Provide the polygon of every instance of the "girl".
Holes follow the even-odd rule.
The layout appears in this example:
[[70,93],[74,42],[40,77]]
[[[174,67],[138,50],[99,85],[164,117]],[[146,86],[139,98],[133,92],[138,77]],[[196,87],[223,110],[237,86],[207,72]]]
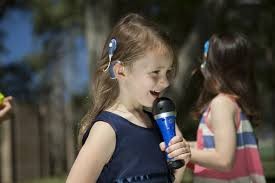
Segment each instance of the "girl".
[[[91,109],[82,120],[82,127],[80,131],[80,136],[83,145],[71,170],[68,177],[67,182],[88,183],[96,182],[100,183],[123,182],[148,182],[152,183],[161,182],[172,182],[173,177],[167,165],[164,153],[160,149],[159,145],[164,150],[158,130],[154,124],[150,113],[144,111],[143,107],[152,107],[153,101],[162,94],[169,85],[170,81],[174,76],[176,64],[175,55],[164,33],[160,32],[153,24],[136,14],[130,14],[122,19],[116,24],[108,38],[106,43],[94,77],[93,96],[93,105]],[[177,135],[170,141],[170,145],[166,150],[169,157],[176,159],[188,161],[190,156],[190,149],[177,129]],[[183,168],[176,173],[181,174],[184,168]]]
[[204,61],[201,66],[201,71],[204,77],[204,87],[197,103],[198,114],[202,114],[197,133],[197,138],[196,147],[191,149],[192,156],[191,162],[195,163],[194,168],[194,182],[214,182],[225,183],[242,182],[265,183],[265,180],[256,140],[251,124],[254,125],[257,114],[255,104],[255,97],[250,70],[251,62],[251,58],[249,55],[249,50],[248,43],[244,36],[236,33],[237,34],[228,34],[214,35],[205,43],[204,54]]

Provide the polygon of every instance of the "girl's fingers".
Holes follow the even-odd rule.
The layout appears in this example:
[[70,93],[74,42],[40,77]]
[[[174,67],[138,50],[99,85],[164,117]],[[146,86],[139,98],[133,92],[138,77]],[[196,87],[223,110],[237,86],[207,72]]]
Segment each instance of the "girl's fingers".
[[11,97],[13,96],[8,96],[4,98],[4,102],[11,102],[13,98]]
[[177,149],[169,152],[165,151],[168,153],[168,157],[170,158],[174,158],[183,154],[190,153],[190,149],[188,148],[179,148]]
[[184,153],[186,154],[182,154],[173,158],[175,160],[184,160],[186,164],[187,163],[190,161],[191,157],[191,153]]
[[169,146],[166,150],[167,153],[169,153],[178,149],[184,148],[189,149],[190,149],[190,148],[187,143],[186,143],[182,141],[180,142],[178,142]]
[[3,102],[3,107],[1,108],[1,112],[4,113],[5,113],[11,109],[11,104],[9,102],[5,102],[4,104]]
[[11,110],[11,106],[8,102],[7,105],[5,102],[4,105],[1,106],[3,106],[0,110],[0,122],[4,121],[8,116],[8,115]]
[[177,160],[185,160],[186,162],[190,160],[191,156],[190,146],[189,143],[186,142],[185,139],[179,136],[175,136],[175,137],[171,139],[170,144],[166,150],[167,154],[168,152],[168,157]]
[[10,96],[6,97],[5,97],[3,102],[0,107],[0,120],[4,120],[5,118],[11,110],[12,106],[11,105],[12,97]]
[[169,146],[176,143],[183,141],[183,138],[179,136],[175,136],[170,140],[169,145]]
[[164,142],[162,142],[159,144],[161,151],[165,151],[165,149],[166,147]]
[[179,142],[182,142],[187,143],[185,139],[183,137],[179,136],[175,136],[170,140],[169,145],[169,146],[175,144]]
[[[180,136],[175,136],[170,140],[168,148],[165,150],[168,155],[169,159],[170,158],[182,160],[189,161],[191,155],[190,152],[190,146],[184,138]],[[160,146],[162,150],[165,149],[165,143],[161,143]]]

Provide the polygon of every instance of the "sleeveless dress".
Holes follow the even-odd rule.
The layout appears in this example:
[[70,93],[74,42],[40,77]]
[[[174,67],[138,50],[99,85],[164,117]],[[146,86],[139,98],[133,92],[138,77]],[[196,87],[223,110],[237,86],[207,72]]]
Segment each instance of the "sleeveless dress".
[[[95,121],[103,121],[107,123],[114,129],[116,136],[116,146],[113,154],[110,160],[104,167],[96,183],[172,183],[174,178],[167,164],[166,159],[165,153],[160,150],[159,144],[162,140],[161,135],[156,125],[152,128],[146,128],[136,125],[132,123],[126,119],[116,114],[107,111],[103,111],[96,117]],[[83,143],[84,143],[89,133],[90,129],[83,135]],[[153,118],[150,116],[151,120]]]
[[[232,97],[228,96],[236,105],[238,109],[237,122],[237,145],[235,153],[235,160],[234,165],[232,170],[228,172],[221,172],[201,166],[197,164],[194,165],[194,182],[199,183],[262,183],[266,183],[264,175],[256,138],[252,127],[250,122]],[[211,109],[209,108],[203,113],[197,132],[197,147],[198,149],[207,151],[215,148],[214,138],[214,134],[209,126],[207,121],[207,117]]]

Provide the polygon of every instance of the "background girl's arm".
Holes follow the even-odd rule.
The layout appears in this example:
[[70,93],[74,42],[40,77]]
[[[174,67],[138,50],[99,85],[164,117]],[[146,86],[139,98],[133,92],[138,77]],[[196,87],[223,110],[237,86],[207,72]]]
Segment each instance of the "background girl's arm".
[[192,153],[191,161],[205,167],[212,168],[221,171],[227,171],[231,170],[234,163],[234,156],[236,148],[236,132],[235,117],[237,110],[235,103],[225,96],[217,96],[212,102],[210,107],[211,107],[209,119],[209,123],[212,129],[214,134],[215,148],[214,150],[199,150],[191,147],[191,155]]
[[95,183],[99,176],[104,166],[110,159],[114,151],[116,143],[116,136],[114,131],[112,127],[108,124],[104,122],[96,122],[93,126],[85,143],[81,149],[72,167],[66,182],[69,183]]
[[188,142],[190,146],[190,148],[196,148],[196,141],[188,141]]

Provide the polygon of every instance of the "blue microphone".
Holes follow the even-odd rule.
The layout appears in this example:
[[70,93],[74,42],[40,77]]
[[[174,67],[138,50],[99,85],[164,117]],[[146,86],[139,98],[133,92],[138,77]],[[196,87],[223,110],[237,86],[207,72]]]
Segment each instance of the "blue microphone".
[[[167,148],[170,141],[176,134],[175,126],[176,122],[176,113],[175,104],[169,98],[163,97],[159,97],[161,98],[158,98],[154,101],[153,106],[152,112],[159,128],[166,146]],[[184,165],[184,161],[178,160],[174,160],[170,158],[167,155],[167,161],[170,168],[176,169],[180,168]]]

